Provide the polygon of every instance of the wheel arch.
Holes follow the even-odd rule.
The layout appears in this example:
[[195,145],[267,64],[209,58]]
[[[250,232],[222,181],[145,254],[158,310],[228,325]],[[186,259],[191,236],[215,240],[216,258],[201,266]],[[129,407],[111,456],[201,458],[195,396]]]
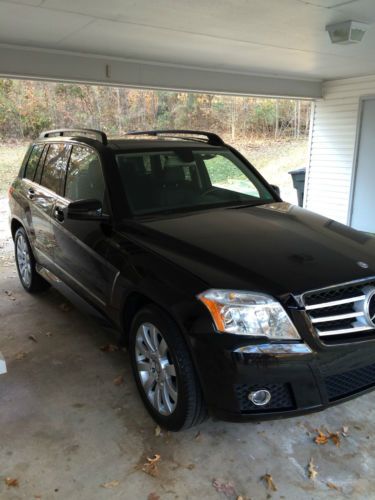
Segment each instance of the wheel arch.
[[21,227],[25,229],[23,223],[22,225],[21,221],[14,217],[11,220],[11,232],[13,240],[14,240],[15,236],[17,230]]

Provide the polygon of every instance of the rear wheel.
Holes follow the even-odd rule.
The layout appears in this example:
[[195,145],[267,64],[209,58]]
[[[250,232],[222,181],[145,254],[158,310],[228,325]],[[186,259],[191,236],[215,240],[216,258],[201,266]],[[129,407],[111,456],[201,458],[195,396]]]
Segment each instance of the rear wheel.
[[18,273],[21,283],[25,290],[31,293],[36,293],[48,289],[50,285],[37,273],[35,268],[36,264],[25,230],[21,227],[16,232],[14,241],[15,243],[15,256]]
[[160,426],[171,431],[176,431],[196,425],[205,418],[206,412],[201,389],[186,344],[177,326],[172,319],[157,307],[150,305],[139,311],[133,321],[130,334],[130,352],[133,370],[139,391],[145,405],[151,415]]

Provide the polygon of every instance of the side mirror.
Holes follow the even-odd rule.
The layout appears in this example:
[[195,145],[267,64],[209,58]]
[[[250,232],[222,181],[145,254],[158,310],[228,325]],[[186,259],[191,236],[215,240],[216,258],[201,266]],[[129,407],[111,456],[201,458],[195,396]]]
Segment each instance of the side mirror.
[[102,205],[101,201],[94,199],[85,199],[76,201],[70,203],[67,208],[67,218],[77,220],[96,221],[100,221],[104,222],[109,220],[109,216],[102,213]]
[[280,197],[280,190],[279,186],[275,185],[271,185],[273,184],[270,185],[272,189],[276,192],[279,197]]

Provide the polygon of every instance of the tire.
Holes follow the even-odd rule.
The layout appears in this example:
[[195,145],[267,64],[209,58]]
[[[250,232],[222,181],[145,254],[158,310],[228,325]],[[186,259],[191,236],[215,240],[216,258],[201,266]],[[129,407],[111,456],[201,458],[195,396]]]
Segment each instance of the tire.
[[49,288],[50,284],[41,277],[36,271],[36,262],[32,252],[30,244],[24,228],[21,227],[16,231],[14,240],[15,248],[15,257],[18,274],[22,285],[27,292],[32,293],[37,293],[45,290]]
[[[153,305],[148,305],[140,310],[134,317],[130,330],[129,349],[134,376],[143,402],[151,416],[160,427],[170,431],[177,431],[191,427],[203,421],[206,416],[206,410],[200,385],[185,341],[177,325],[165,312]],[[151,349],[156,346],[156,350]]]

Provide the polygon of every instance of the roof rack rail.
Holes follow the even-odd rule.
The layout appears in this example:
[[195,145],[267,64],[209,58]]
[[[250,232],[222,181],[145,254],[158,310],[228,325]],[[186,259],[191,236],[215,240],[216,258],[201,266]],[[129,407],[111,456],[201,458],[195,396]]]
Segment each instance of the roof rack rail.
[[43,131],[39,136],[39,138],[47,138],[53,136],[79,136],[94,135],[103,145],[107,145],[108,143],[107,135],[103,132],[99,130],[83,128],[79,128],[75,129],[59,129]]
[[207,138],[207,142],[200,139],[188,137],[181,137],[181,139],[190,140],[196,140],[201,142],[205,142],[211,145],[216,145],[221,146],[225,144],[221,137],[214,133],[196,130],[182,130],[178,129],[176,130],[170,129],[172,130],[161,130],[139,131],[131,131],[126,133],[126,135],[133,135],[131,136],[140,135],[158,136],[161,135],[168,135],[172,137],[176,135],[183,134],[188,134],[204,136]]

